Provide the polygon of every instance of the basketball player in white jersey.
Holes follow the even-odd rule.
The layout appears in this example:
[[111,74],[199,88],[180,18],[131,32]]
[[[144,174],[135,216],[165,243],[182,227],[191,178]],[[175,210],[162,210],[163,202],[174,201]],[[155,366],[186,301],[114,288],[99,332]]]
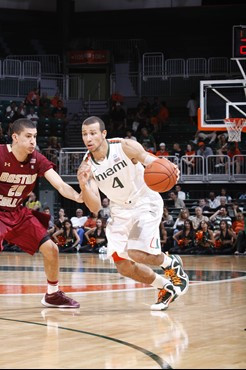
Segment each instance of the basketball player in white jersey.
[[[108,242],[107,251],[108,257],[112,256],[120,274],[140,282],[151,285],[159,290],[157,303],[151,305],[151,310],[165,310],[171,302],[179,296],[185,294],[188,288],[189,280],[182,267],[182,259],[176,255],[166,255],[161,250],[159,231],[163,210],[163,200],[159,193],[153,191],[144,183],[144,166],[155,161],[156,157],[146,152],[138,142],[122,138],[106,139],[106,132],[104,123],[100,118],[93,116],[86,119],[82,124],[82,138],[88,150],[78,171],[78,178],[84,201],[91,212],[97,213],[101,207],[101,200],[99,190],[110,199],[111,216],[108,220],[106,228],[106,234]],[[156,274],[148,265],[154,265],[162,267],[165,275]],[[180,172],[177,168],[177,180]]]

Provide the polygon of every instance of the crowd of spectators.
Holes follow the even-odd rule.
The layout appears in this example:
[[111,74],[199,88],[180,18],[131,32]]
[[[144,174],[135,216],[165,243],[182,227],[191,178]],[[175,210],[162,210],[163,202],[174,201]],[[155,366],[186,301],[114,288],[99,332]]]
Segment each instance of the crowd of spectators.
[[43,92],[41,97],[37,88],[33,88],[27,95],[24,101],[11,101],[6,105],[1,105],[0,116],[0,144],[11,143],[11,126],[14,121],[20,118],[27,118],[35,122],[36,122],[38,131],[42,134],[43,122],[48,124],[47,130],[48,136],[51,136],[51,132],[56,137],[56,127],[55,125],[57,121],[61,122],[65,129],[67,122],[67,108],[64,107],[64,103],[59,93],[56,93],[54,97],[49,98],[47,93]]
[[[163,252],[183,254],[193,254],[226,255],[230,254],[241,255],[246,255],[245,208],[245,193],[242,193],[237,199],[233,199],[227,192],[225,188],[221,188],[220,194],[216,195],[215,192],[209,192],[206,198],[194,199],[187,199],[187,194],[182,190],[180,185],[176,185],[174,189],[167,194],[167,198],[164,202],[163,214],[160,226],[160,231],[161,243]],[[98,214],[84,212],[82,208],[77,208],[74,215],[68,217],[64,208],[60,208],[57,215],[52,215],[48,206],[43,207],[41,203],[37,198],[36,194],[32,191],[24,205],[36,212],[42,212],[49,214],[50,218],[47,230],[48,233],[58,246],[61,253],[106,253],[107,249],[107,240],[105,230],[107,222],[110,217],[110,203],[107,197],[102,199],[102,206]],[[5,245],[5,250],[20,251],[17,246],[13,246]]]
[[[214,192],[210,192],[206,198],[188,201],[183,195],[180,187],[178,184],[175,190],[170,191],[166,202],[169,206],[164,206],[162,221],[160,227],[160,231],[162,242],[162,249],[171,253],[186,254],[213,254],[217,255],[236,254],[234,255],[246,254],[246,228],[244,215],[245,211],[244,193],[240,195],[238,199],[234,199],[222,188],[220,194],[216,195]],[[170,201],[172,201],[172,205],[170,206]],[[180,192],[180,198],[178,197]]]

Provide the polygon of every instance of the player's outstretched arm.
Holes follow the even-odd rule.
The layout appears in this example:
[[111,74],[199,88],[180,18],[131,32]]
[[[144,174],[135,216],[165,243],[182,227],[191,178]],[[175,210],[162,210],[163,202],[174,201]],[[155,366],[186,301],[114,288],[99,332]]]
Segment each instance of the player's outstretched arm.
[[[159,158],[153,154],[146,152],[140,143],[133,140],[127,139],[122,139],[122,146],[123,150],[127,156],[131,159],[133,163],[137,163],[138,161],[144,165],[146,166]],[[171,162],[175,168],[176,170],[177,176],[177,180],[178,182],[180,172],[178,166]],[[168,159],[163,157],[163,160],[167,160],[168,162]]]
[[83,194],[83,198],[86,205],[89,209],[92,212],[97,214],[98,212],[101,208],[101,199],[98,187],[91,173],[91,168],[88,162],[82,162],[77,172],[77,176],[79,183],[79,185]]
[[84,202],[82,192],[80,194],[69,185],[63,181],[59,174],[53,169],[49,169],[49,170],[45,172],[44,176],[50,183],[61,195],[78,203],[82,203]]
[[143,147],[139,142],[128,139],[122,139],[122,142],[121,140],[123,150],[128,157],[135,163],[139,162],[145,165],[149,164],[159,158],[152,154],[145,151]]

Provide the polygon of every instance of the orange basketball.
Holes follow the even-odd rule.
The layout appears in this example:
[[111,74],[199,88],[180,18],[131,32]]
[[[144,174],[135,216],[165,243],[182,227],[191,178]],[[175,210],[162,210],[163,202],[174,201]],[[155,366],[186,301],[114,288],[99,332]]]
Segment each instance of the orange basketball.
[[177,181],[176,168],[173,163],[163,158],[159,158],[153,162],[145,167],[144,174],[144,180],[148,187],[154,191],[159,192],[166,192],[173,188],[176,185]]

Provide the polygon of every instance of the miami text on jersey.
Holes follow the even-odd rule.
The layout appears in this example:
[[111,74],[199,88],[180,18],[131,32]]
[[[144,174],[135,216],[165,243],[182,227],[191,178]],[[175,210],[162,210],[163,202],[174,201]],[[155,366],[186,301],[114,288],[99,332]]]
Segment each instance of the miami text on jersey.
[[113,175],[119,171],[123,168],[127,166],[127,164],[124,159],[116,164],[111,168],[109,168],[104,172],[95,176],[98,181],[104,180],[108,177]]

